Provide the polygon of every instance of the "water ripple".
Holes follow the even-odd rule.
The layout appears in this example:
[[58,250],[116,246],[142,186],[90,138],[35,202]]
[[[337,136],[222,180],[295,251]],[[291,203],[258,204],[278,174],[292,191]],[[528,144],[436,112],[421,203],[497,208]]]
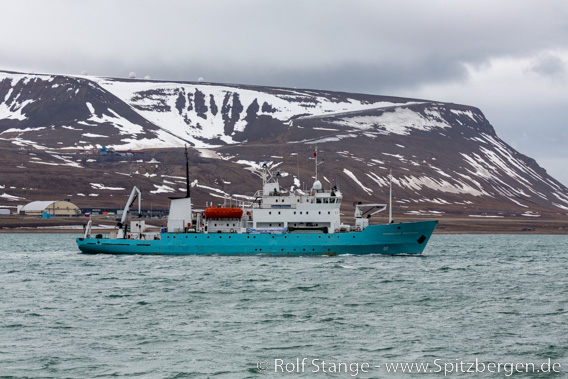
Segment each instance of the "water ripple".
[[550,358],[568,368],[568,336],[565,325],[568,312],[568,269],[566,263],[568,236],[434,236],[422,257],[357,256],[301,258],[239,257],[93,256],[78,254],[72,235],[0,234],[0,328],[0,375],[20,377],[72,377],[255,378],[263,375],[256,362],[278,358],[291,362],[303,357],[351,362],[420,361],[467,359],[509,362],[542,362]]

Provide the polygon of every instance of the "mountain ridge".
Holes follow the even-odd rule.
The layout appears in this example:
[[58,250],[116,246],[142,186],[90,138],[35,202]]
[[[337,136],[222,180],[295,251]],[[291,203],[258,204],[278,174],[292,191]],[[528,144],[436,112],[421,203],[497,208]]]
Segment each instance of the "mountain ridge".
[[[392,169],[396,196],[393,208],[407,215],[422,216],[458,215],[468,217],[502,217],[515,214],[520,217],[565,216],[568,209],[568,189],[545,173],[535,160],[516,151],[498,137],[493,127],[478,108],[467,105],[417,99],[319,90],[188,82],[173,82],[0,72],[0,146],[6,157],[0,185],[0,205],[11,206],[17,201],[41,200],[57,194],[44,188],[61,186],[58,193],[81,205],[94,202],[120,205],[133,183],[145,190],[153,203],[167,205],[158,196],[182,190],[183,156],[176,148],[191,145],[192,178],[197,203],[204,203],[206,198],[232,195],[251,196],[260,185],[255,170],[260,159],[272,159],[283,174],[282,185],[289,190],[311,186],[313,171],[309,159],[316,144],[327,162],[321,167],[324,185],[340,184],[349,201],[385,202],[387,179]],[[117,150],[144,150],[144,155],[128,158],[93,155],[103,146]],[[57,185],[49,176],[67,177],[66,170],[72,170],[72,180],[60,179]],[[39,185],[35,188],[29,177],[35,177]],[[121,193],[106,188],[122,188]]]

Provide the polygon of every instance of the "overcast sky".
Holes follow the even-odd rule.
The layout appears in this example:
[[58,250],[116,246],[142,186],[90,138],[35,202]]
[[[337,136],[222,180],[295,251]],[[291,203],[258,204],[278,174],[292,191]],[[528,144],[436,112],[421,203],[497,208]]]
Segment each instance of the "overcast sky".
[[411,97],[467,104],[480,108],[495,128],[498,135],[520,152],[533,158],[555,178],[568,186],[568,0],[556,0],[259,0],[0,0],[0,69],[42,73],[73,74],[87,73],[95,76],[127,77],[132,72],[155,79],[193,81],[202,76],[206,81],[322,89]]

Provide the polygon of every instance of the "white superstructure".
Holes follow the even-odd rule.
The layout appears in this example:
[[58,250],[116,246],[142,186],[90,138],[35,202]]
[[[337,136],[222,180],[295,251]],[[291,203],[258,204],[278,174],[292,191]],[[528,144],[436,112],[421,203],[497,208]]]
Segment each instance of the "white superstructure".
[[265,165],[263,169],[263,190],[256,193],[254,201],[250,210],[250,216],[246,223],[246,227],[255,229],[277,227],[288,228],[289,231],[300,230],[307,230],[322,231],[325,227],[327,232],[332,233],[340,228],[340,209],[342,198],[342,194],[336,187],[330,190],[324,190],[317,179],[308,194],[297,192],[281,191],[278,181],[279,174],[273,175]]

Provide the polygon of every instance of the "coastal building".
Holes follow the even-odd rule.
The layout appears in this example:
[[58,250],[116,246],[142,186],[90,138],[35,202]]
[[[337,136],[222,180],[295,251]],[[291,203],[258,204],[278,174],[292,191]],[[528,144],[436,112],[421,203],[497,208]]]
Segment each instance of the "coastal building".
[[52,216],[76,216],[81,214],[81,210],[74,204],[69,201],[35,201],[25,205],[21,208],[20,213],[31,216],[41,216],[45,214]]

